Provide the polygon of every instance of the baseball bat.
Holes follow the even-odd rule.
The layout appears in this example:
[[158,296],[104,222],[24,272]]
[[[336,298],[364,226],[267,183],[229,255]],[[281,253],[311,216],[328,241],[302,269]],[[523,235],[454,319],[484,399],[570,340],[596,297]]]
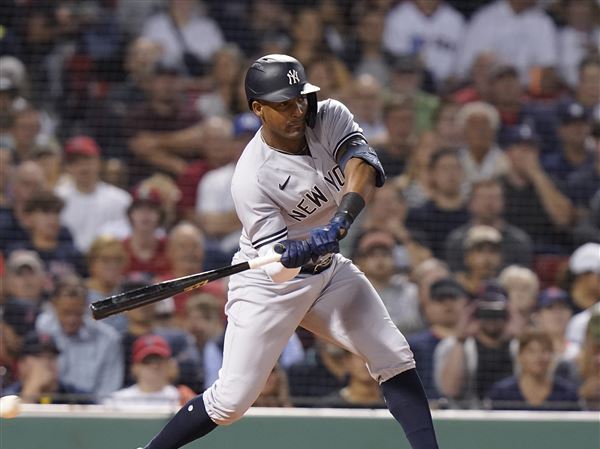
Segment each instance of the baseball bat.
[[93,302],[90,306],[94,319],[98,320],[129,310],[159,301],[180,293],[198,288],[209,282],[251,269],[260,267],[281,260],[281,254],[276,253],[259,257],[240,263],[182,277],[165,281],[114,295],[98,301]]

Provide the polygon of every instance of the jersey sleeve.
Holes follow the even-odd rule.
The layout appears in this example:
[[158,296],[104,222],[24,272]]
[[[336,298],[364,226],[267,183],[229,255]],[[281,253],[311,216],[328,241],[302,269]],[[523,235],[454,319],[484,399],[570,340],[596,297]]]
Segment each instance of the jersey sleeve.
[[339,157],[339,152],[345,143],[354,137],[363,137],[363,132],[359,125],[354,120],[354,116],[344,104],[336,100],[331,99],[323,104],[322,119],[322,132],[328,144],[327,146],[335,160],[338,161]]
[[257,251],[265,246],[287,238],[287,227],[279,208],[270,198],[265,191],[266,186],[262,186],[260,178],[255,174],[256,179],[247,179],[243,180],[235,177],[232,183],[231,191],[237,214],[243,226],[244,231],[252,247]]

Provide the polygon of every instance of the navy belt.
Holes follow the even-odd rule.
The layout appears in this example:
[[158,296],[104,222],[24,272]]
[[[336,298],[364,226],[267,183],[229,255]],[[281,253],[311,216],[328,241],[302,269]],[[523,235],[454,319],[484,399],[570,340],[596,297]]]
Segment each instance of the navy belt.
[[313,262],[303,265],[300,270],[300,273],[313,275],[318,274],[324,271],[329,268],[332,264],[333,260],[333,254],[327,254],[327,255],[319,259],[315,262]]

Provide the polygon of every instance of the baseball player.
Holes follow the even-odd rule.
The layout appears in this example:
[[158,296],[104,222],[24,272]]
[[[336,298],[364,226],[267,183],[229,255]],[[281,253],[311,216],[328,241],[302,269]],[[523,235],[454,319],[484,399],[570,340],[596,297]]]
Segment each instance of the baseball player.
[[228,425],[241,418],[259,395],[284,346],[299,325],[359,356],[366,362],[370,373],[379,383],[390,412],[402,426],[413,449],[438,449],[436,438],[426,396],[415,369],[415,362],[406,340],[393,323],[376,291],[352,262],[339,254],[339,242],[376,188],[384,184],[385,176],[375,152],[369,147],[351,113],[342,103],[331,99],[317,102],[318,87],[308,83],[303,66],[294,58],[284,55],[267,55],[255,61],[246,73],[245,88],[250,109],[262,120],[262,127],[247,145],[236,166],[231,189],[237,213],[243,225],[240,249],[234,257],[235,263],[275,251],[282,254],[281,261],[259,269],[249,270],[231,277],[226,308],[228,323],[225,339],[223,365],[217,381],[202,394],[188,402],[148,445],[145,449],[175,449],[205,435],[219,425]]

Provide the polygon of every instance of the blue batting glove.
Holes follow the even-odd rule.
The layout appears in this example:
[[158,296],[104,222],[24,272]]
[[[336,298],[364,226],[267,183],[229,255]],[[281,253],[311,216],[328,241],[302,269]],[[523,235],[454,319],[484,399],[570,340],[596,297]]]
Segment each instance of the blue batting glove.
[[314,255],[322,256],[326,254],[339,252],[339,242],[346,234],[350,224],[347,218],[343,214],[338,214],[333,217],[329,223],[325,226],[311,230],[309,239],[310,243],[310,247]]
[[304,240],[285,240],[274,245],[274,251],[282,255],[280,262],[285,268],[298,268],[305,264],[310,260],[311,260],[312,254],[311,248],[308,241]]

